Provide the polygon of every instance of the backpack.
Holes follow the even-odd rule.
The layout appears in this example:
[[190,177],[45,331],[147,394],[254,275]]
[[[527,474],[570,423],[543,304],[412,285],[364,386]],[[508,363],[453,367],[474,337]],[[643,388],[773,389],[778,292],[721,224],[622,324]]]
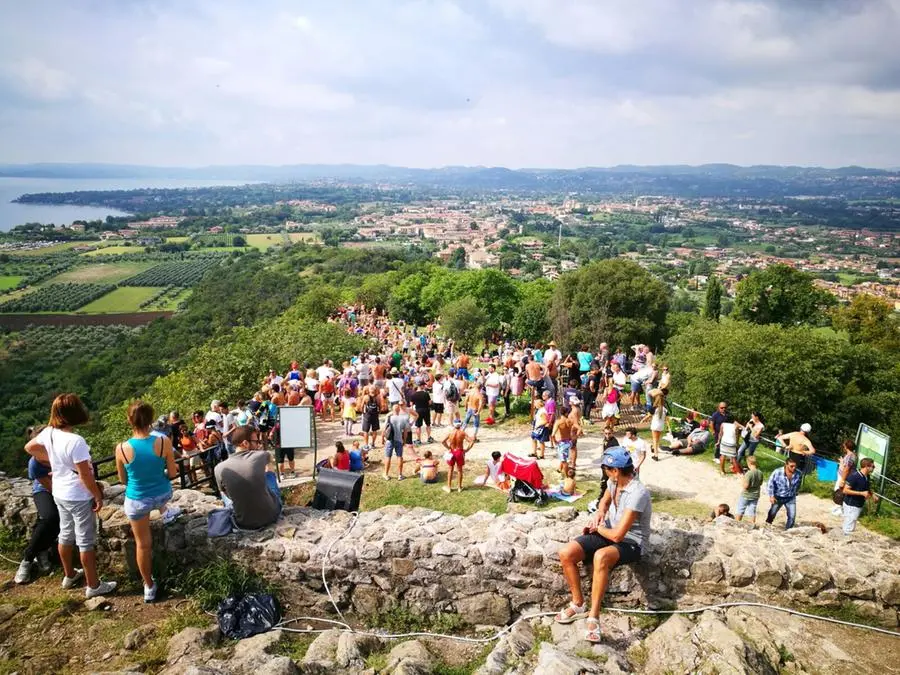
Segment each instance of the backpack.
[[386,442],[393,442],[395,439],[395,433],[393,425],[390,422],[390,416],[388,416],[385,423],[385,427],[384,438]]
[[447,387],[446,394],[446,399],[451,402],[458,402],[460,399],[460,393],[457,387],[454,382],[450,380]]

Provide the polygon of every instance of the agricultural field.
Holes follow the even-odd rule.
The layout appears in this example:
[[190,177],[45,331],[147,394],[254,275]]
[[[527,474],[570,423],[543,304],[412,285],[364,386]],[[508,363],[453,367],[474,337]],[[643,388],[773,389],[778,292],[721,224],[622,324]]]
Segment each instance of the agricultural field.
[[51,281],[62,283],[97,283],[102,282],[115,283],[136,275],[149,269],[155,264],[151,261],[145,262],[127,261],[129,262],[100,262],[76,266],[56,277]]
[[10,300],[0,305],[0,312],[7,313],[63,312],[71,312],[108,293],[113,286],[101,284],[87,284],[65,283],[63,284],[49,284],[15,299]]
[[121,245],[113,245],[111,246],[107,246],[83,253],[82,256],[87,257],[94,257],[135,253],[139,253],[144,251],[144,247],[135,245],[131,246]]
[[196,259],[161,264],[151,268],[135,276],[120,282],[124,286],[153,286],[157,287],[172,286],[188,287],[194,285],[202,279],[206,272],[221,263],[221,257],[201,257]]
[[77,313],[82,314],[102,314],[131,313],[140,311],[144,309],[143,305],[160,294],[165,289],[156,287],[120,286],[80,308]]
[[81,246],[96,246],[100,243],[96,241],[72,241],[68,242],[64,242],[44,247],[26,250],[18,250],[9,252],[17,256],[24,256],[28,257],[67,252],[74,248]]
[[0,278],[0,292],[7,291],[16,288],[25,277],[24,276],[10,275],[2,275]]

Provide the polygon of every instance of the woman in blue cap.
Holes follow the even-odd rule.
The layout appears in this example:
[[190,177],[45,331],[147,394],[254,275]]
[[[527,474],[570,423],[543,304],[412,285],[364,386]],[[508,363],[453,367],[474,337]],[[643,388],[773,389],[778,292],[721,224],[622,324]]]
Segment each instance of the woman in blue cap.
[[[599,501],[598,506],[583,534],[564,546],[559,553],[564,575],[572,595],[571,603],[556,615],[555,620],[559,623],[567,624],[586,617],[586,640],[593,643],[600,642],[599,612],[612,569],[620,564],[626,564],[638,561],[649,540],[652,508],[650,493],[640,481],[635,480],[633,463],[628,451],[620,447],[610,447],[602,456],[599,462],[608,479],[608,488]],[[589,609],[582,592],[578,564],[593,561],[592,589]]]

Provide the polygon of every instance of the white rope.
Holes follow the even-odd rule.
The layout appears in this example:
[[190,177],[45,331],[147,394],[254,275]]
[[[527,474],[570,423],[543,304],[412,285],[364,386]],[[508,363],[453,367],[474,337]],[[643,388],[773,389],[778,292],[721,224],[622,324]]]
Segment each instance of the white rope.
[[[325,572],[330,552],[335,544],[348,535],[358,521],[359,513],[353,511],[353,516],[348,527],[330,543],[323,556],[321,574],[326,593],[333,607],[342,620],[338,621],[321,617],[303,616],[285,620],[274,626],[287,632],[302,633],[321,633],[331,629],[307,629],[287,628],[289,624],[303,620],[324,623],[339,627],[343,631],[390,640],[421,637],[447,639],[474,644],[487,644],[499,639],[522,621],[548,616],[555,616],[556,612],[545,612],[523,615],[507,626],[490,636],[477,638],[419,631],[403,633],[390,633],[378,630],[356,630],[349,625],[335,600],[327,583]],[[807,613],[779,606],[747,601],[734,601],[683,609],[664,610],[632,609],[609,607],[607,611],[616,613],[654,615],[693,614],[711,610],[721,610],[732,607],[753,607],[770,609],[805,618],[868,630],[895,637],[900,637],[900,633],[882,628]]]

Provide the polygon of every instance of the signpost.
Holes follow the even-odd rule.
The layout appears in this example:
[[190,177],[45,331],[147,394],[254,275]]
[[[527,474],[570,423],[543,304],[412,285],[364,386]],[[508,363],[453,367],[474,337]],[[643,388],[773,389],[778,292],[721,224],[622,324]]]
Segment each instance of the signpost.
[[317,437],[314,408],[310,406],[279,406],[279,413],[280,429],[279,440],[280,448],[308,449],[313,448],[313,477],[316,473],[317,457]]
[[884,485],[890,446],[890,437],[883,433],[861,422],[856,439],[857,454],[859,458],[868,457],[874,461],[875,467],[873,478],[880,478],[879,492],[884,494]]

